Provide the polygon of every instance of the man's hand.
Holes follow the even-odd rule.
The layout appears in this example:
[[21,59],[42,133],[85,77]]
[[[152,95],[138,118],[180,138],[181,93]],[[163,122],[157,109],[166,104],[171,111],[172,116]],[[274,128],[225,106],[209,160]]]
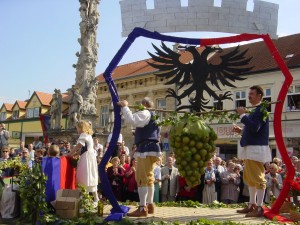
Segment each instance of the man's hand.
[[242,128],[234,124],[232,130],[234,133],[241,134],[242,130]]
[[236,110],[237,114],[241,115],[246,113],[246,108],[244,107],[238,107]]
[[121,107],[123,107],[128,106],[128,102],[126,100],[122,100],[122,101],[117,102],[117,105]]

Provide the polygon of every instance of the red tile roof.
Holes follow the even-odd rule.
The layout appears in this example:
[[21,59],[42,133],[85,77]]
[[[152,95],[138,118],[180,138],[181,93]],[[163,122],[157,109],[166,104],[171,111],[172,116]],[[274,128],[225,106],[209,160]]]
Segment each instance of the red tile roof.
[[26,105],[27,103],[28,102],[24,101],[17,100],[14,105],[17,104],[18,104],[19,108],[22,109],[26,109]]
[[[265,43],[263,41],[257,42],[239,46],[241,52],[247,49],[249,49],[244,58],[253,57],[249,64],[250,68],[252,65],[254,68],[249,73],[256,73],[274,70],[278,70],[279,68],[277,65]],[[300,66],[300,34],[294,34],[296,35],[285,36],[273,41],[273,42],[281,56],[284,60],[286,64],[289,68],[298,67]],[[224,49],[220,55],[216,54],[212,57],[211,61],[218,60],[220,56],[232,51],[235,47],[228,48]],[[287,57],[289,55],[292,57]]]
[[[69,101],[69,95],[66,93],[62,93],[62,102],[64,103],[68,103]],[[53,99],[51,97],[50,106]]]
[[[157,71],[158,70],[150,66],[147,62],[149,62],[153,63],[154,62],[151,57],[150,59],[143,60],[123,65],[116,67],[112,74],[113,79],[115,80],[123,78],[132,76],[145,74],[150,73]],[[181,55],[180,60],[181,62],[186,63],[192,60],[192,55],[188,52],[180,52]],[[102,73],[97,77],[99,81],[100,82],[104,82],[105,80]],[[202,46],[197,50],[201,53],[203,50]]]
[[62,102],[64,103],[68,103],[70,99],[70,96],[66,93],[62,93]]
[[3,103],[4,108],[5,106],[6,111],[12,111],[13,105],[14,104],[7,103]]
[[[245,57],[253,57],[249,65],[254,67],[250,73],[256,73],[273,70],[278,70],[278,67],[267,47],[263,41],[242,45],[240,47],[240,52],[248,48],[249,49]],[[300,34],[293,34],[295,35],[285,36],[273,41],[280,54],[283,58],[289,68],[298,67],[300,66]],[[156,69],[148,65],[147,62],[153,62],[153,59],[145,59],[145,60],[134,62],[127,64],[118,66],[112,73],[112,78],[116,80],[136,75],[141,75],[147,73],[152,73],[156,71]],[[181,57],[183,62],[187,62],[192,59],[191,55],[183,53],[182,52],[183,56]],[[212,62],[219,60],[220,54],[216,54],[209,60]],[[221,55],[225,54],[232,50],[234,47],[230,48],[227,48],[222,51]],[[98,77],[99,82],[104,82],[105,80],[102,73]],[[293,55],[293,56],[289,58],[285,57],[288,55]],[[201,50],[198,51],[201,52]]]
[[35,95],[37,96],[40,102],[43,106],[50,106],[50,103],[52,99],[52,94],[42,92],[36,91],[32,94],[32,95],[30,99],[27,103],[29,103],[32,97]]

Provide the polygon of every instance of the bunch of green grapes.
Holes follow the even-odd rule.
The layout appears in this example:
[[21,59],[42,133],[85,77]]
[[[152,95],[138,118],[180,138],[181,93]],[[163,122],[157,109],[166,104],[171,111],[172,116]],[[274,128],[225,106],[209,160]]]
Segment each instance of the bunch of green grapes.
[[212,128],[197,116],[189,114],[187,114],[174,121],[169,133],[170,142],[170,146],[174,149],[174,153],[176,154],[176,164],[180,173],[186,180],[188,185],[192,187],[200,184],[200,179],[201,175],[205,172],[206,163],[205,162],[212,158],[215,151],[215,146],[214,142],[217,138],[216,134]]

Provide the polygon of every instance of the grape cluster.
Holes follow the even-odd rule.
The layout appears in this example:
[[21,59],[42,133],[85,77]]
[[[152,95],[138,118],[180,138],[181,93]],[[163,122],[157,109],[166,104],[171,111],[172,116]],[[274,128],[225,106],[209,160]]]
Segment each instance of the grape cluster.
[[180,173],[186,180],[188,185],[192,187],[200,184],[200,179],[201,175],[205,172],[206,163],[205,162],[212,158],[215,150],[215,146],[214,142],[217,138],[216,134],[212,128],[197,116],[189,114],[185,114],[174,121],[169,133],[170,142],[170,146],[173,148],[176,155],[176,164]]

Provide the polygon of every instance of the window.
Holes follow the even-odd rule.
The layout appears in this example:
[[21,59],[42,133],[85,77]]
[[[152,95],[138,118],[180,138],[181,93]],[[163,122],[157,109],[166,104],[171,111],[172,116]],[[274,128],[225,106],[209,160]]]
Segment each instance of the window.
[[235,107],[246,107],[246,92],[244,91],[239,91],[235,92]]
[[[160,109],[165,110],[166,108],[166,99],[157,99],[156,103],[157,107],[157,109]],[[163,116],[165,116],[165,113],[163,112],[157,112],[157,115],[160,120],[163,120]]]
[[108,125],[109,119],[109,108],[107,104],[106,106],[102,106],[101,108],[100,117],[100,126],[104,127]]
[[291,85],[288,91],[287,102],[287,110],[290,111],[296,110],[300,110],[300,84],[296,84],[298,85]]
[[[218,100],[219,99],[214,98],[213,101],[213,108],[216,110],[223,110],[223,102]],[[219,94],[220,99],[223,95],[221,94]]]
[[34,108],[33,116],[35,117],[39,117],[40,113],[40,108]]
[[35,107],[37,108],[28,108],[26,111],[26,117],[29,118],[39,117],[40,113],[40,107]]
[[19,118],[19,110],[14,110],[13,113],[13,119],[15,119]]
[[6,119],[6,112],[1,112],[1,119],[0,117],[1,121],[5,121]]
[[33,118],[33,110],[35,109],[31,108],[28,108],[26,111],[26,117],[29,118]]
[[[266,88],[264,91],[264,94],[263,101],[271,102],[271,89],[270,88]],[[271,103],[267,108],[268,112],[271,112]]]

